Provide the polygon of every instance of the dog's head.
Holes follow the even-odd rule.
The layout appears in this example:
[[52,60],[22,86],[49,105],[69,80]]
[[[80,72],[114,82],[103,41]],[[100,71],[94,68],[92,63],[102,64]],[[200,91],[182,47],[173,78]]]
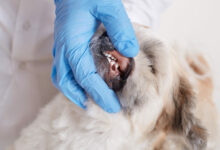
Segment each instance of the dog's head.
[[145,116],[141,117],[152,118],[147,122],[154,122],[154,129],[165,130],[167,132],[171,132],[179,134],[185,137],[192,147],[194,149],[203,149],[206,144],[206,135],[205,131],[201,126],[198,120],[194,116],[192,112],[195,97],[192,86],[184,73],[181,69],[181,67],[175,57],[175,53],[162,42],[149,33],[143,27],[136,26],[135,29],[140,46],[140,53],[134,58],[127,58],[118,53],[111,42],[106,32],[101,28],[92,38],[90,46],[98,72],[108,85],[111,88],[117,93],[123,112],[130,115],[134,112],[144,109]]
[[[115,49],[108,36],[106,31],[101,27],[93,37],[90,44],[90,48],[92,52],[97,70],[100,76],[104,79],[108,86],[116,92],[121,104],[122,110],[127,112],[131,112],[139,108],[143,104],[158,96],[164,95],[163,93],[170,90],[172,82],[171,62],[172,61],[168,59],[170,54],[165,46],[162,42],[155,38],[150,35],[145,35],[150,38],[144,37],[143,43],[140,36],[140,42],[141,49],[139,54],[134,58],[127,58],[123,56]],[[161,105],[163,105],[164,101],[160,101]]]

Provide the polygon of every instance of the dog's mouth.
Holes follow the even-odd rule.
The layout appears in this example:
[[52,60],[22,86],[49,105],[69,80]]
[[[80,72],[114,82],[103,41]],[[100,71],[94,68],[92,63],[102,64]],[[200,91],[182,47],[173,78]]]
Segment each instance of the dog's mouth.
[[127,79],[131,73],[134,67],[134,62],[133,58],[129,58],[125,57],[118,52],[114,47],[109,38],[106,32],[105,32],[101,34],[96,34],[92,39],[90,45],[90,49],[93,55],[97,71],[101,76],[110,88],[114,90],[115,91],[119,91],[123,88],[126,83]]
[[106,58],[107,59],[109,64],[108,69],[109,71],[104,75],[104,79],[110,88],[111,88],[116,91],[121,90],[125,84],[127,79],[131,72],[133,68],[133,60],[132,58],[128,58],[121,55],[118,51],[114,50],[109,50],[111,51],[107,51],[103,52],[103,54]]

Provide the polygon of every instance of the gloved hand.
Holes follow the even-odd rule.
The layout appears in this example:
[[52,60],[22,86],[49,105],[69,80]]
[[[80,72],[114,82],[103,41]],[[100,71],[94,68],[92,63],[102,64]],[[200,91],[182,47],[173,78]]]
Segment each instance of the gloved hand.
[[56,16],[54,34],[54,46],[53,53],[54,61],[53,59],[52,81],[57,88],[68,98],[73,102],[83,108],[86,108],[85,103],[86,99],[85,91],[89,94],[98,105],[106,111],[110,113],[117,112],[120,110],[120,105],[116,95],[107,85],[97,73],[96,70],[92,55],[89,49],[89,43],[101,21],[106,29],[108,34],[116,49],[123,55],[127,57],[133,57],[138,54],[139,48],[132,26],[123,6],[121,0],[55,0],[56,8]]

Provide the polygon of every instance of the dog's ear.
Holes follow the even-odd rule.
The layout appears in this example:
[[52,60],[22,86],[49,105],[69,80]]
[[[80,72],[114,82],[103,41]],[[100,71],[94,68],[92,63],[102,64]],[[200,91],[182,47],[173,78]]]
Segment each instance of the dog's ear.
[[194,92],[191,85],[187,79],[183,77],[180,77],[177,82],[176,87],[174,90],[173,95],[174,112],[171,118],[171,124],[170,129],[176,133],[184,136],[184,137],[192,147],[193,150],[201,150],[205,149],[207,140],[207,136],[206,131],[201,125],[199,121],[194,115],[192,112],[193,109],[195,104],[195,100],[196,100]]

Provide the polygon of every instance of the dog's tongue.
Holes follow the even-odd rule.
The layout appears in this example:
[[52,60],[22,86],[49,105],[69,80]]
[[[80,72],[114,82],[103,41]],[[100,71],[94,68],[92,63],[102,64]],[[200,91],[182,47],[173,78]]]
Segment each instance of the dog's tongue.
[[125,71],[127,67],[129,62],[129,58],[126,57],[122,55],[117,51],[115,50],[110,50],[112,51],[108,51],[106,52],[110,54],[117,59],[117,62],[119,66],[120,71],[123,72]]

